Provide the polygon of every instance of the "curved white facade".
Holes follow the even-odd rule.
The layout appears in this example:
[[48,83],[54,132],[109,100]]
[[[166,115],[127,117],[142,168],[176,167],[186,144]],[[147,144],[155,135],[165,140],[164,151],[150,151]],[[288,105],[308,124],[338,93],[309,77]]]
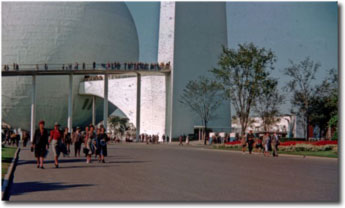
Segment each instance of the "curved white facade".
[[[25,64],[48,64],[63,63],[67,64],[82,63],[117,61],[121,62],[138,60],[139,50],[137,32],[132,17],[124,3],[118,2],[48,2],[2,2],[2,64],[8,64],[12,67],[12,63]],[[46,121],[47,127],[51,127],[56,120],[66,127],[67,122],[68,77],[54,76],[43,76],[36,79],[37,92],[36,99],[36,122],[42,119]],[[2,120],[14,127],[29,129],[30,125],[31,85],[31,77],[2,77]],[[86,96],[78,96],[79,81],[82,77],[74,75],[73,84],[73,93],[74,97],[73,108],[73,126],[79,125],[91,118],[91,109],[87,107],[90,102],[90,98]]]
[[[140,133],[155,134],[162,136],[165,132],[165,95],[164,76],[141,76],[141,84],[140,121]],[[135,77],[127,77],[129,78],[109,79],[108,84],[109,91],[108,100],[122,111],[128,118],[130,122],[136,125],[137,78]],[[104,83],[103,79],[98,81],[86,81],[80,83],[79,94],[97,96],[103,98],[104,96]]]

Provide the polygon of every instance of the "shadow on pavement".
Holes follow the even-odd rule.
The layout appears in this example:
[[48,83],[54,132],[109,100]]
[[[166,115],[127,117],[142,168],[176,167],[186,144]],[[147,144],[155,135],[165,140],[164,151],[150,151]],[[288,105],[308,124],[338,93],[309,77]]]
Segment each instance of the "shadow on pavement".
[[23,182],[21,183],[14,183],[12,186],[10,195],[20,195],[24,193],[40,191],[44,191],[61,190],[78,187],[94,186],[91,184],[77,184],[65,185],[61,183],[52,183],[32,182]]
[[[85,162],[86,159],[59,159],[59,163],[66,163],[81,162]],[[17,165],[31,164],[35,164],[38,162],[35,160],[24,160],[26,161],[20,160]],[[46,160],[45,159],[44,164],[47,164],[54,163],[54,160]]]
[[107,162],[105,163],[142,163],[151,162],[149,161],[109,161]]

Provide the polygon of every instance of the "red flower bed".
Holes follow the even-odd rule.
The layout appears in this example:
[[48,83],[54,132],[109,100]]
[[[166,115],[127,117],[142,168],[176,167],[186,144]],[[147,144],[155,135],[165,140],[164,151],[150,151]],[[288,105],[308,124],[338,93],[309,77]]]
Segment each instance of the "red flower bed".
[[227,142],[224,144],[231,145],[241,144],[241,141],[234,141],[232,142]]
[[299,144],[308,144],[320,146],[325,145],[336,144],[334,145],[338,144],[337,140],[330,141],[328,140],[325,140],[321,141],[314,142],[302,141],[295,141],[281,142],[280,145],[283,146],[289,146]]
[[[333,141],[328,140],[325,140],[321,141],[314,142],[302,141],[294,141],[280,142],[280,146],[290,146],[298,144],[310,144],[319,146],[326,145],[337,145],[338,143],[338,141],[336,140],[331,140]],[[234,145],[241,144],[241,141],[234,141],[232,142],[228,142],[224,144],[230,145]]]

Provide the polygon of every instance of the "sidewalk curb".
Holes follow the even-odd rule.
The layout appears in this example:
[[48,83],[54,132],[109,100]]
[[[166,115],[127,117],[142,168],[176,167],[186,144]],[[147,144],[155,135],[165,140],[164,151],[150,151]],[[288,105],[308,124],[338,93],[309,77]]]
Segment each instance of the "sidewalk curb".
[[2,200],[4,201],[8,201],[9,199],[10,194],[9,193],[12,182],[14,177],[14,173],[17,163],[19,157],[20,147],[18,147],[15,153],[10,166],[7,172],[7,173],[4,178],[2,186]]
[[[301,155],[285,154],[279,154],[279,157],[288,157],[297,158],[301,158],[306,159],[304,158],[313,159],[318,159],[333,160],[337,160],[340,158],[325,157],[313,156]],[[223,149],[211,148],[206,147],[201,149],[208,150],[220,151],[238,153],[242,153],[242,151],[234,150]],[[256,155],[260,155],[261,153],[254,152],[251,154]],[[244,153],[249,154],[247,151]]]

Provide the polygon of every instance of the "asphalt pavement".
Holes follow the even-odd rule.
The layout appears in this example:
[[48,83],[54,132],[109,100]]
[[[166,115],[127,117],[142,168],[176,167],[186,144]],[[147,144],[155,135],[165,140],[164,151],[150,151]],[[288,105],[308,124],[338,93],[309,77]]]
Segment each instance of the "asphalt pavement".
[[220,202],[265,202],[269,201],[278,202],[339,202],[339,175],[338,159],[290,157],[265,157],[260,154],[249,155],[238,152],[215,150],[192,146],[179,146],[175,144],[134,144],[116,144],[108,145],[108,156],[105,163],[100,163],[93,158],[92,164],[86,164],[85,157],[78,158],[72,157],[60,157],[60,168],[55,168],[51,150],[46,160],[45,169],[37,169],[35,159],[29,148],[22,148],[11,189],[10,201],[16,202],[21,201],[109,201],[186,202],[199,202],[203,201]]

